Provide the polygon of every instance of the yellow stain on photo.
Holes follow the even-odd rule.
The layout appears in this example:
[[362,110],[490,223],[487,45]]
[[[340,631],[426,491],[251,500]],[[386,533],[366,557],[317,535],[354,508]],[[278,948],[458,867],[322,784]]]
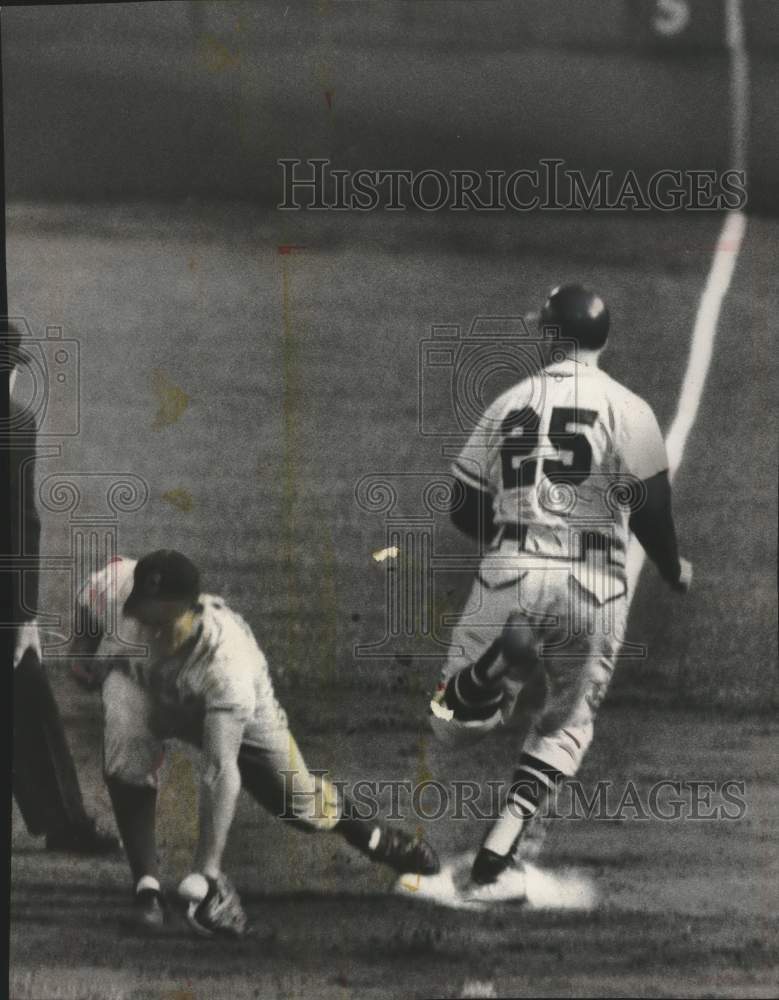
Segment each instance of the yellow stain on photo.
[[169,490],[162,494],[162,499],[178,510],[184,512],[188,512],[193,509],[194,502],[192,496],[189,491],[183,488],[177,488]]
[[162,369],[153,369],[152,374],[152,391],[158,403],[158,408],[153,423],[153,429],[158,430],[176,423],[181,417],[188,407],[190,402],[190,396],[180,387],[173,382]]
[[238,66],[240,62],[240,53],[231,50],[220,40],[210,35],[204,35],[201,40],[199,54],[208,72],[217,74]]

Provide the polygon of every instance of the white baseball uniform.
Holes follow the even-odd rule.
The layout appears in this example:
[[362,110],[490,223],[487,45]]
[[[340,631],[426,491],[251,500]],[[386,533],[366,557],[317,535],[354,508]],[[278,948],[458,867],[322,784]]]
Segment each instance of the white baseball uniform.
[[542,644],[547,695],[524,749],[568,775],[574,774],[592,738],[593,717],[610,681],[624,629],[627,607],[626,559],[631,508],[641,502],[642,482],[668,468],[665,444],[650,405],[598,368],[568,358],[511,387],[488,408],[452,469],[461,482],[491,495],[497,535],[478,572],[476,581],[452,637],[453,645],[433,707],[433,730],[445,741],[485,733],[507,719],[515,704],[521,685],[509,681],[501,708],[488,720],[458,721],[437,710],[447,681],[462,668],[476,661],[501,632],[509,614],[518,610]]
[[104,739],[104,768],[107,777],[114,776],[129,784],[156,787],[166,739],[176,738],[200,746],[206,713],[230,711],[244,724],[239,766],[247,789],[272,812],[291,814],[306,826],[328,829],[336,822],[330,784],[310,774],[288,726],[286,714],[276,700],[266,658],[258,646],[247,623],[218,597],[200,595],[192,638],[171,656],[161,648],[154,629],[124,614],[123,606],[132,589],[136,560],[118,556],[86,581],[79,596],[79,605],[88,610],[102,637],[97,656],[106,658],[108,669],[102,689],[105,722]]

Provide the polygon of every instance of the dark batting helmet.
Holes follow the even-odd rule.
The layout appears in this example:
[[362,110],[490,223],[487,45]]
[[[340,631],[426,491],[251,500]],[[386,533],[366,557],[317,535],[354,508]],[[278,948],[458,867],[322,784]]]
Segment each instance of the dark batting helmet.
[[598,349],[604,346],[608,334],[610,318],[608,309],[601,297],[578,284],[569,284],[554,288],[550,293],[541,311],[540,322],[541,328],[552,327],[558,329],[562,338],[573,341],[580,347],[586,349]]

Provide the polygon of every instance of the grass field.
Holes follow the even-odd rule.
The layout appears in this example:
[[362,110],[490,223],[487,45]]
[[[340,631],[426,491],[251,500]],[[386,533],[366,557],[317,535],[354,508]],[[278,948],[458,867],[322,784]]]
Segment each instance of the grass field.
[[[149,502],[117,523],[120,550],[134,554],[166,544],[182,548],[201,564],[208,589],[224,594],[256,629],[307,757],[345,777],[505,778],[515,763],[511,731],[459,763],[429,744],[424,727],[425,695],[438,669],[418,635],[396,642],[385,659],[357,658],[354,648],[383,638],[387,575],[370,557],[385,541],[386,523],[355,501],[355,486],[365,476],[415,471],[430,479],[447,467],[441,441],[418,434],[418,347],[434,322],[468,326],[476,315],[521,315],[557,280],[575,278],[599,287],[612,306],[615,333],[604,366],[651,401],[665,429],[674,415],[698,301],[719,231],[719,218],[480,219],[272,216],[251,207],[43,208],[16,204],[9,212],[10,311],[24,314],[37,334],[54,323],[81,347],[81,433],[39,464],[39,474],[131,472],[149,484]],[[629,638],[648,647],[648,657],[621,667],[584,769],[586,780],[741,779],[747,784],[748,815],[733,823],[558,823],[549,842],[548,860],[590,869],[602,890],[603,904],[593,915],[498,913],[483,917],[428,910],[385,895],[390,881],[326,838],[302,838],[243,804],[229,851],[229,865],[244,893],[257,936],[229,950],[204,947],[176,927],[155,947],[133,937],[123,924],[127,891],[121,863],[74,863],[45,855],[15,824],[11,991],[13,997],[347,997],[494,995],[653,995],[769,996],[776,994],[776,722],[764,712],[775,700],[776,427],[770,415],[777,385],[770,329],[777,310],[773,252],[777,223],[753,217],[720,322],[711,372],[676,482],[677,519],[684,552],[696,565],[695,589],[683,603],[665,592],[647,566],[633,604]],[[53,670],[90,801],[105,819],[110,814],[99,777],[99,705],[59,675]],[[194,788],[190,757],[174,755],[161,822],[170,880],[186,869]],[[428,831],[443,852],[464,849],[479,836],[472,824],[438,823]],[[71,526],[66,514],[45,514],[44,553],[68,556]],[[456,609],[469,583],[462,571],[441,579],[436,610]],[[43,590],[47,608],[66,614],[66,575],[53,569]],[[436,552],[462,551],[442,517],[436,523]],[[399,496],[397,514],[412,518],[421,506],[414,491]]]

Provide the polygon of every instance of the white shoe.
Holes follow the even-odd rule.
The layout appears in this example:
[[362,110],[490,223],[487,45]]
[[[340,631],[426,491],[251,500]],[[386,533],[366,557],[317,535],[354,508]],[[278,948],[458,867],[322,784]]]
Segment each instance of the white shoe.
[[403,875],[396,884],[394,892],[412,900],[456,909],[480,911],[503,904],[520,904],[529,911],[560,910],[591,911],[599,905],[599,893],[597,885],[589,873],[572,868],[556,870],[542,869],[526,862],[519,866],[514,865],[506,869],[495,882],[485,885],[473,883],[469,876],[476,855],[472,852],[443,859],[441,872],[433,876]]
[[430,876],[408,874],[401,877],[395,885],[395,893],[417,902],[430,903],[440,906],[457,909],[476,908],[463,899],[462,890],[467,883],[469,874],[475,855],[470,853],[449,858],[441,867],[440,873]]
[[413,900],[456,909],[481,910],[498,903],[522,903],[526,900],[525,872],[523,867],[513,865],[503,871],[496,881],[485,885],[475,883],[469,878],[475,855],[470,853],[450,859],[444,863],[439,873],[432,876],[404,875],[396,884],[395,892]]

